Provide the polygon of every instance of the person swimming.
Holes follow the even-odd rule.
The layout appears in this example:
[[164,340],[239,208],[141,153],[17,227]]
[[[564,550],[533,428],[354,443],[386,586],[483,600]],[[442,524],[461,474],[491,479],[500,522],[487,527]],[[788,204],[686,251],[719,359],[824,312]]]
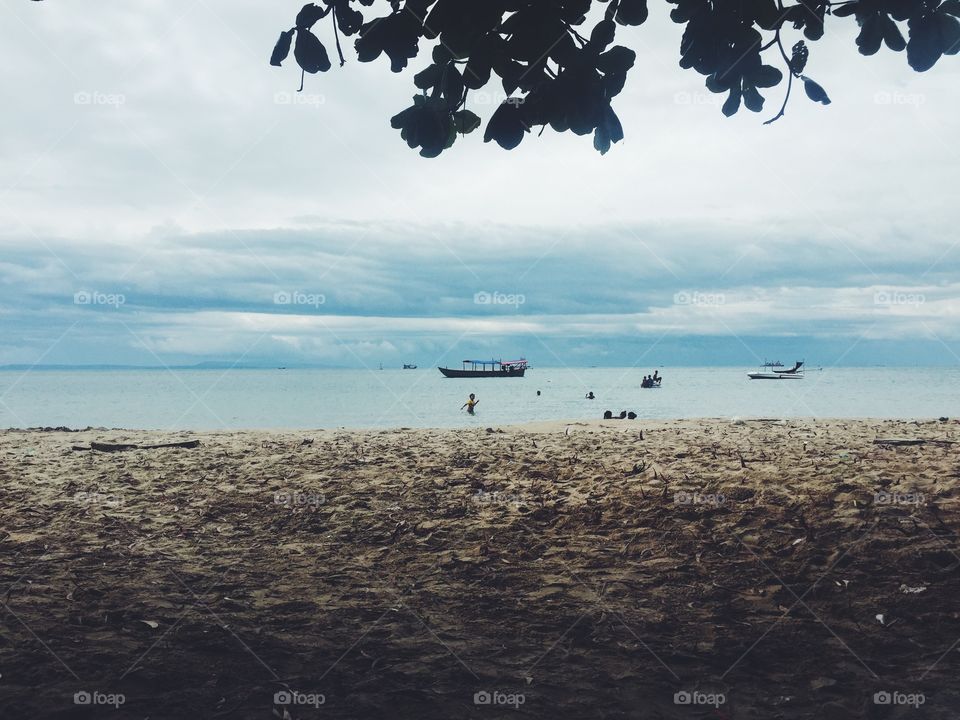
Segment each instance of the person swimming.
[[471,393],[467,401],[461,408],[462,411],[465,407],[468,413],[472,415],[475,414],[475,407],[480,401],[476,399],[475,394]]
[[595,399],[595,395],[594,395],[593,391],[589,391],[586,395],[585,398],[588,399]]

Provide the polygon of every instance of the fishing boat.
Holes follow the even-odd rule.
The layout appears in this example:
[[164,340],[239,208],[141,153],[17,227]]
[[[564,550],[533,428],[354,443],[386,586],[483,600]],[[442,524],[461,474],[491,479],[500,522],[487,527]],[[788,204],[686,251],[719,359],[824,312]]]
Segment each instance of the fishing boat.
[[464,360],[460,369],[453,368],[439,367],[439,371],[446,377],[451,378],[511,377],[523,377],[528,365],[527,361],[521,358],[520,360],[509,361],[495,360]]
[[748,377],[753,380],[759,379],[770,380],[799,379],[803,379],[804,375],[804,361],[797,361],[792,368],[785,370],[774,369],[783,366],[780,362],[771,363],[765,362],[757,372],[748,373]]
[[408,370],[417,369],[417,365],[415,364],[404,364],[402,369]]

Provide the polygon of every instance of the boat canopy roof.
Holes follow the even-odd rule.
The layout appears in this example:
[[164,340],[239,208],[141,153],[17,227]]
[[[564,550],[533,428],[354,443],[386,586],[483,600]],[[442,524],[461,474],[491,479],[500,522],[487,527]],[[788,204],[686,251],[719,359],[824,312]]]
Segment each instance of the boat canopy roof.
[[804,361],[797,361],[793,368],[791,368],[788,370],[774,370],[773,372],[781,375],[788,374],[793,374],[798,372],[804,365]]
[[479,360],[467,359],[462,362],[473,364],[484,364],[507,365],[523,365],[527,364],[526,359],[506,361],[492,359],[486,360]]

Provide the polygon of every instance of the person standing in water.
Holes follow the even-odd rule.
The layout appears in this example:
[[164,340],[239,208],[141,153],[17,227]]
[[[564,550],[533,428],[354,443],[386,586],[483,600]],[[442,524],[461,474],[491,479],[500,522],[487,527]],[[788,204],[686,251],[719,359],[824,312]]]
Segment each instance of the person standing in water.
[[475,407],[480,401],[476,399],[475,394],[471,393],[467,401],[461,408],[462,411],[465,407],[468,413],[472,415],[475,413]]

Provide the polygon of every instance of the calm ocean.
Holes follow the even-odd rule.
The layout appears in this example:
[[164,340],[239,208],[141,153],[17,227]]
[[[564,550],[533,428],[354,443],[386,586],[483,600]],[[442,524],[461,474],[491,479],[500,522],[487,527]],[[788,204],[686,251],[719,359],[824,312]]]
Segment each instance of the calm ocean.
[[[606,409],[635,411],[640,418],[743,417],[822,417],[930,418],[960,416],[960,368],[874,368],[810,369],[803,381],[750,381],[745,375],[756,368],[659,368],[665,379],[662,388],[642,391],[639,386],[646,369],[604,368],[532,368],[524,378],[461,380],[443,378],[435,368],[378,371],[300,369],[278,370],[68,370],[0,371],[0,427],[65,426],[74,427],[97,426],[147,429],[465,427],[552,420],[600,418]],[[481,400],[474,418],[458,410],[471,391]],[[592,390],[598,399],[586,401],[584,394]]]

